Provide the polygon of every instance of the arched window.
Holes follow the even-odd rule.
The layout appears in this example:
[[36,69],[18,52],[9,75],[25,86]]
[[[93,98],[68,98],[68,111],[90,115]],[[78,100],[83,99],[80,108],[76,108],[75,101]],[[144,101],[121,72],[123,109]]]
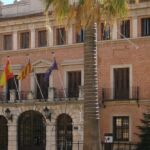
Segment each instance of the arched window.
[[0,116],[0,150],[7,150],[8,148],[8,131],[7,120],[4,116]]
[[43,116],[39,112],[33,111],[27,111],[20,115],[18,122],[18,150],[45,150],[46,144],[46,131],[45,120]]
[[57,132],[56,130],[57,134],[57,150],[72,150],[72,138],[73,140],[72,135],[72,120],[70,116],[66,114],[60,114],[62,115],[58,116],[57,121],[57,126],[56,128]]

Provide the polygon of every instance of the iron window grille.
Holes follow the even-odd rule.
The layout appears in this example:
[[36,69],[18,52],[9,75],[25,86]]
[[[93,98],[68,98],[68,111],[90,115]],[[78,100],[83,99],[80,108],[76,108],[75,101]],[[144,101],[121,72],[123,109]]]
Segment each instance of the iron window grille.
[[125,116],[120,116],[118,117],[113,117],[113,131],[114,141],[129,141],[129,117]]

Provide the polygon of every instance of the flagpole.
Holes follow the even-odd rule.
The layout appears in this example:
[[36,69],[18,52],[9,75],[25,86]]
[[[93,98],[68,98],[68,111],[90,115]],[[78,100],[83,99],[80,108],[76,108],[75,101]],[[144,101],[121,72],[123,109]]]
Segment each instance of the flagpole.
[[[59,70],[57,69],[60,82],[63,89],[64,95],[66,99],[67,95],[65,90],[64,85],[62,81],[61,75]],[[56,53],[52,52],[53,59],[55,60],[55,54]]]
[[33,70],[33,74],[38,87],[40,91],[40,93],[42,97],[42,99],[45,99],[40,86],[36,76],[34,71]]

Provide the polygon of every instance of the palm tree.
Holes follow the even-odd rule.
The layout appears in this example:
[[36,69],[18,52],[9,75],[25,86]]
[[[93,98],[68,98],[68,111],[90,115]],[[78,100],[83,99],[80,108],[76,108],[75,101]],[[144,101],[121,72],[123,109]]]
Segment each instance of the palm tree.
[[96,23],[98,24],[102,19],[105,23],[106,28],[108,24],[112,23],[113,19],[118,17],[122,17],[126,14],[127,10],[127,4],[126,0],[77,0],[64,0],[44,0],[45,4],[46,12],[52,4],[53,8],[53,13],[57,19],[58,21],[62,21],[63,23],[67,22],[67,26],[73,22],[83,27],[85,31],[84,50],[84,144],[83,149],[86,150],[101,150],[100,137],[100,133],[99,129],[100,129],[99,121],[97,118],[97,114],[99,110],[99,108],[97,108],[98,96],[98,89],[97,66],[97,62],[96,39]]

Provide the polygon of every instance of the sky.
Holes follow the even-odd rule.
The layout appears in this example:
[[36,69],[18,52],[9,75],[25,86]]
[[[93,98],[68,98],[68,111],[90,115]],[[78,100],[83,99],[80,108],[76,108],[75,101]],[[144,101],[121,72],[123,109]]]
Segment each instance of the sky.
[[5,4],[10,4],[14,2],[14,0],[0,0]]

